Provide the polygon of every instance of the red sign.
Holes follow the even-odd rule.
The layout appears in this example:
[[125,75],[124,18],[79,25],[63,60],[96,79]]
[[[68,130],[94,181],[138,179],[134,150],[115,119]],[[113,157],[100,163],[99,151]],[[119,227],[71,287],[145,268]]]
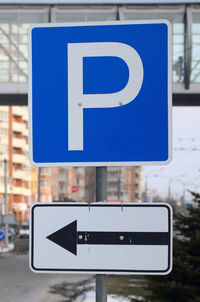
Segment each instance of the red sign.
[[78,191],[78,186],[72,186],[72,192],[74,193]]

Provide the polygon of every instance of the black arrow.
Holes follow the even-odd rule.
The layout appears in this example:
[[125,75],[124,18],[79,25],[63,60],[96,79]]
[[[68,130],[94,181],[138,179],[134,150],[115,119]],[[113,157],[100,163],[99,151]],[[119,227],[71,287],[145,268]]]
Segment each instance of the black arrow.
[[77,255],[77,244],[81,244],[110,245],[168,245],[170,240],[169,232],[93,232],[83,231],[77,232],[77,221],[75,221],[62,228],[46,237],[48,239],[60,246],[69,251],[75,255]]

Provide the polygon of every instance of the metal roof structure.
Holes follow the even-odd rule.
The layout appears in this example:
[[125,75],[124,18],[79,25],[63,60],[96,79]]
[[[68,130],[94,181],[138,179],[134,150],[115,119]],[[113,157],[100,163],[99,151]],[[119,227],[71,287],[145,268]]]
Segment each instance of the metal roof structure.
[[[173,105],[182,106],[188,105],[193,106],[200,106],[200,57],[199,53],[200,23],[200,0],[0,0],[0,33],[3,38],[0,47],[3,55],[4,63],[0,75],[0,105],[26,105],[28,100],[27,91],[27,58],[25,54],[26,36],[27,38],[26,29],[29,23],[58,23],[75,21],[116,20],[129,20],[158,19],[166,19],[174,24],[173,63]],[[7,23],[18,26],[24,22],[23,32],[13,33],[8,33]],[[16,51],[9,53],[11,48]],[[22,65],[25,66],[23,70]]]

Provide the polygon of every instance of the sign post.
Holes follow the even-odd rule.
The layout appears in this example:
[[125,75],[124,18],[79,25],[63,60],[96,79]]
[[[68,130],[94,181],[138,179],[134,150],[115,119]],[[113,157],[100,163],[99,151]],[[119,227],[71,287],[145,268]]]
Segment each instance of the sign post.
[[[102,201],[106,201],[107,199],[107,167],[96,167],[96,202]],[[107,275],[103,274],[102,275],[98,274],[96,276],[96,302],[107,302]]]
[[[107,199],[107,166],[119,166],[157,164],[167,164],[171,159],[171,114],[172,98],[171,75],[171,25],[166,20],[148,20],[143,21],[98,22],[94,23],[46,24],[31,27],[29,31],[29,118],[30,160],[33,165],[38,167],[61,166],[96,166],[96,202],[88,206],[87,204],[67,205],[44,205],[32,207],[31,266],[34,271],[55,271],[80,272],[87,271],[96,273],[96,302],[107,302],[107,273],[166,274],[171,270],[171,209],[166,205],[124,205],[115,205],[99,204]],[[43,208],[46,208],[45,221],[49,224],[43,225]],[[88,217],[87,206],[92,209]],[[129,256],[123,257],[126,248]],[[42,257],[49,250],[48,257]],[[54,216],[61,217],[57,222]],[[36,224],[41,224],[42,228],[38,228]],[[90,225],[84,225],[86,220]],[[97,220],[100,225],[94,225]],[[64,220],[61,227],[62,215]],[[66,219],[70,220],[66,226]],[[54,229],[56,223],[58,230]],[[59,255],[57,260],[54,255]],[[52,215],[53,206],[55,210]]]

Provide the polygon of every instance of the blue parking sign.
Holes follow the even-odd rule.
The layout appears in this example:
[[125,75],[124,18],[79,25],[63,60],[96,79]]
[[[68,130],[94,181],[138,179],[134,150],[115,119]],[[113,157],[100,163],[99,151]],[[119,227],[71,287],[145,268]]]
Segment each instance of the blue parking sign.
[[29,123],[30,157],[31,163],[36,166],[96,166],[158,164],[168,163],[171,157],[171,26],[167,21],[157,20],[156,21],[84,23],[60,24],[45,24],[33,26],[29,29]]

